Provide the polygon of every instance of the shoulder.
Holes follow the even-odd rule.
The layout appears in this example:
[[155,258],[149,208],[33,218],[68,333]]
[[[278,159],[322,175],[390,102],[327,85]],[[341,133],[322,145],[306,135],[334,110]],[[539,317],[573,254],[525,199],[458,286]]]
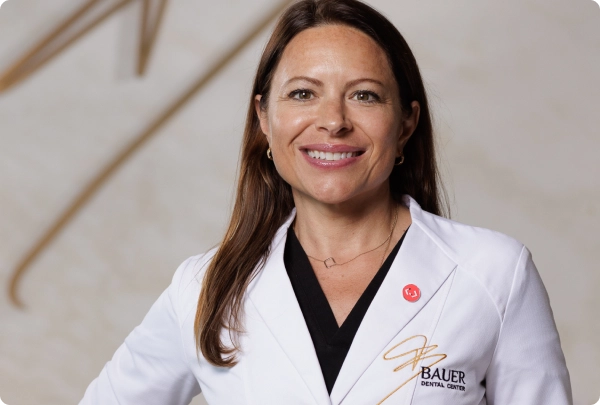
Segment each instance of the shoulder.
[[210,262],[216,253],[218,248],[213,248],[207,252],[189,257],[178,266],[173,276],[169,288],[175,310],[180,318],[180,322],[184,320],[191,310],[196,308],[200,291],[202,280]]
[[524,245],[515,238],[494,230],[464,224],[429,213],[423,211],[421,215],[415,222],[453,261],[465,268],[470,268],[474,265],[488,264],[502,267],[514,265],[524,249]]
[[527,266],[531,261],[531,255],[529,251],[520,241],[503,233],[488,229],[464,224],[422,211],[413,222],[434,241],[439,248],[456,264],[456,271],[462,275],[475,280],[477,284],[482,288],[493,302],[501,319],[503,319],[508,301],[518,272],[532,270],[535,266]]
[[177,289],[179,290],[187,288],[191,284],[200,284],[209,263],[216,253],[219,248],[214,248],[206,252],[189,257],[180,264],[174,273],[172,282],[177,284]]
[[468,225],[424,211],[414,199],[408,195],[403,195],[403,202],[409,209],[413,223],[429,236],[449,258],[458,264],[469,267],[469,263],[490,262],[502,264],[516,260],[524,248],[523,244],[515,238],[494,230]]

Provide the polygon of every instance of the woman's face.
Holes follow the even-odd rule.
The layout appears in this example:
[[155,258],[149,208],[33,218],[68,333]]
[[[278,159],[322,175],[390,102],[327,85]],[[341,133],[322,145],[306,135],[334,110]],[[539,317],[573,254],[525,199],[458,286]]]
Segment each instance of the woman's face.
[[413,101],[413,111],[402,116],[398,87],[384,52],[375,41],[360,31],[341,25],[327,25],[302,31],[288,44],[274,73],[266,111],[259,108],[260,95],[256,97],[256,106],[262,129],[269,143],[277,171],[291,187],[297,204],[299,198],[330,204],[336,204],[384,195],[389,191],[388,179],[396,157],[401,155],[403,148],[418,122],[419,105]]

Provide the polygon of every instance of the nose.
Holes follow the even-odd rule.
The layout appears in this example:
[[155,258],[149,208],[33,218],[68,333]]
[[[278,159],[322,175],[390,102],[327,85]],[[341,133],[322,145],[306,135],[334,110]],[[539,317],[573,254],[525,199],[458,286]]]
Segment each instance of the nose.
[[348,120],[345,104],[343,98],[330,98],[328,99],[323,99],[320,104],[317,118],[315,124],[319,131],[326,131],[331,136],[338,136],[343,134],[352,129],[352,126],[349,119]]

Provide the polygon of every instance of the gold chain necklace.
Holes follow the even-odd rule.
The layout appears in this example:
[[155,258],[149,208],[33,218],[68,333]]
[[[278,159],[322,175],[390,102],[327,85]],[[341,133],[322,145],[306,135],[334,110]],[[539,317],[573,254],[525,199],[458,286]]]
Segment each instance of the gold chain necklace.
[[[352,261],[365,254],[369,253],[378,249],[385,244],[390,241],[396,225],[398,217],[398,209],[396,209],[394,220],[390,233],[386,239],[382,243],[376,247],[372,249],[359,254],[353,258],[345,262],[341,263],[337,263],[333,257],[330,257],[324,260],[318,259],[314,257],[307,254],[308,257],[312,259],[323,263],[327,268],[331,268],[331,267],[344,265]],[[384,253],[384,259],[385,257],[385,251]]]

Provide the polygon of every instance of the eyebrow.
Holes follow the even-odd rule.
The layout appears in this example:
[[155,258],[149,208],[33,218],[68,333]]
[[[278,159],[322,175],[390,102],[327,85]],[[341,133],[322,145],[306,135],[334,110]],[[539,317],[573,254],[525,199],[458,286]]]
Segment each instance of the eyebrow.
[[321,86],[324,84],[321,81],[310,77],[304,76],[297,76],[292,78],[291,78],[284,83],[284,85],[288,85],[290,83],[296,81],[306,81],[313,84],[317,86]]
[[375,79],[367,78],[359,78],[348,83],[348,87],[351,87],[363,82],[368,82],[372,83],[385,87],[383,83],[380,81]]
[[[317,79],[305,76],[298,76],[291,78],[284,83],[285,86],[295,81],[306,81],[313,84],[317,86],[322,86],[324,83]],[[375,79],[367,78],[360,78],[352,81],[347,84],[347,87],[351,87],[363,82],[368,82],[376,84],[385,87],[381,81]]]

